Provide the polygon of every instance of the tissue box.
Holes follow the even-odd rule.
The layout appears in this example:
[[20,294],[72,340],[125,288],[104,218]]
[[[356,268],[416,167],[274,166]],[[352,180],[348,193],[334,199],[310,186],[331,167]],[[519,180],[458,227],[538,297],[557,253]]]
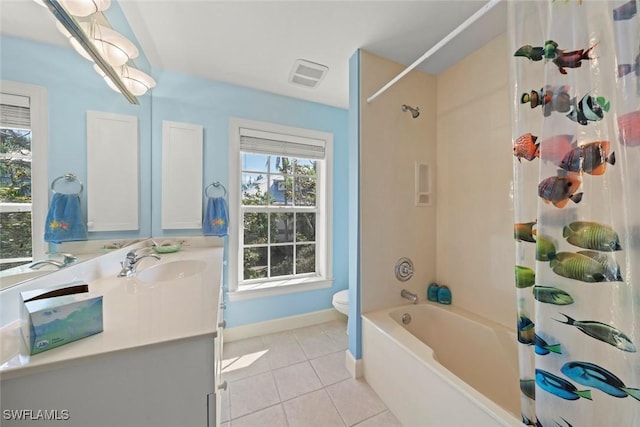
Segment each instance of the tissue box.
[[53,289],[43,289],[21,292],[22,302],[22,333],[31,356],[103,331],[103,319],[102,296],[88,292],[88,284],[77,284]]

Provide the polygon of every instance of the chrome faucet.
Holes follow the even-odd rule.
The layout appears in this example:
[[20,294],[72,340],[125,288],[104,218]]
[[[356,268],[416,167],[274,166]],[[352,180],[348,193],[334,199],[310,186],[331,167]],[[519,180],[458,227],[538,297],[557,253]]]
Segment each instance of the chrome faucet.
[[149,254],[138,256],[135,251],[129,251],[126,255],[125,260],[121,263],[122,269],[118,275],[118,277],[129,277],[136,273],[136,269],[138,264],[142,259],[152,257],[160,261],[161,257],[155,254]]
[[405,298],[412,302],[413,304],[417,304],[418,300],[418,298],[417,294],[415,294],[405,289],[402,289],[401,293],[401,297]]
[[66,267],[76,261],[78,259],[74,255],[67,253],[60,253],[63,257],[63,261],[52,260],[54,259],[49,259],[37,261],[28,266],[31,269],[38,269],[46,265],[52,265],[58,267],[56,268],[61,268]]

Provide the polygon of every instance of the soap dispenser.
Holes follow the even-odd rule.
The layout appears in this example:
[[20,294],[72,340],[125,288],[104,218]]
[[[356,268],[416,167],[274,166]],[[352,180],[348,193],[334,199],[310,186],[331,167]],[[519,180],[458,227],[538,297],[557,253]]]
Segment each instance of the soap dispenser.
[[452,297],[450,289],[446,286],[442,286],[438,289],[437,298],[437,302],[443,304],[449,305],[452,301]]
[[438,301],[438,293],[439,287],[436,283],[432,283],[428,286],[427,293],[427,298],[429,301],[436,302]]

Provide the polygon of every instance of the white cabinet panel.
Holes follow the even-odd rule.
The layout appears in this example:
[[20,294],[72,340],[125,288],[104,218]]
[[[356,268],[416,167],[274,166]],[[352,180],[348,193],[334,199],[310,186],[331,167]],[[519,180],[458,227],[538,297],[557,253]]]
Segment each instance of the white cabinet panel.
[[197,229],[202,227],[203,173],[203,126],[197,125],[167,121],[163,121],[162,164],[162,187],[161,228],[166,229]]
[[88,231],[97,231],[137,230],[139,226],[139,153],[138,120],[136,116],[124,115],[93,111],[87,111],[87,187]]

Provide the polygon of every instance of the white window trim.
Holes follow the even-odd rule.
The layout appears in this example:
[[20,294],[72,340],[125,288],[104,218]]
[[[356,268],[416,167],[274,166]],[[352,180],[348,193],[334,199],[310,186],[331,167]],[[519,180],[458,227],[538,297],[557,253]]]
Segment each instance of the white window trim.
[[[332,203],[333,175],[333,134],[315,130],[285,126],[271,123],[235,118],[231,118],[229,122],[229,217],[228,288],[230,301],[237,300],[262,297],[331,287],[333,281],[332,258],[333,248],[332,244],[333,224],[332,219],[333,207]],[[324,200],[326,215],[320,211],[316,221],[317,241],[320,246],[326,249],[317,253],[319,276],[278,280],[243,286],[239,286],[239,281],[241,269],[242,249],[239,244],[242,221],[240,217],[240,197],[239,179],[241,167],[240,142],[240,128],[251,129],[325,141],[325,156],[322,173],[324,179],[317,183],[317,196]]]
[[43,237],[45,220],[48,206],[48,109],[46,88],[39,86],[17,82],[2,80],[0,84],[0,92],[15,95],[30,97],[31,133],[31,143],[32,161],[37,167],[32,169],[31,183],[32,187],[32,250],[34,259],[45,259],[48,249]]

